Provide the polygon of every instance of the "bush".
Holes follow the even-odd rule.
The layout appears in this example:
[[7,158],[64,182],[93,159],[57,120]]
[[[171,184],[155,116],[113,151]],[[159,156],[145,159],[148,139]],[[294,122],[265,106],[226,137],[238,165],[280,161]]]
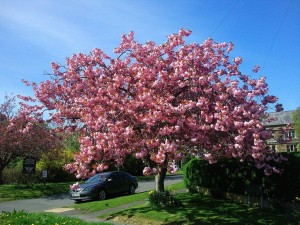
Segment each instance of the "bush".
[[21,168],[5,168],[5,169],[3,172],[3,180],[5,184],[24,184],[29,185],[35,183],[39,183],[40,181],[40,175],[41,175],[40,171],[36,171],[36,173],[32,174],[24,174]]
[[[232,192],[240,194],[258,195],[263,191],[265,198],[276,200],[276,202],[289,201],[293,201],[300,197],[300,158],[299,154],[290,154],[283,154],[289,160],[280,164],[274,164],[274,166],[281,168],[285,171],[281,174],[273,174],[270,176],[265,176],[263,170],[258,170],[252,162],[240,162],[235,159],[224,159],[214,164],[210,164],[206,161],[201,159],[193,159],[186,164],[184,168],[184,181],[187,188],[192,192],[196,192],[198,187],[204,187],[209,189],[213,195],[219,196],[223,192]],[[255,192],[251,190],[256,190]]]
[[185,184],[189,191],[193,192],[197,191],[197,187],[203,187],[207,188],[211,190],[212,194],[221,192],[226,191],[239,192],[243,189],[245,189],[244,184],[240,178],[244,175],[245,171],[243,171],[237,166],[237,162],[234,160],[222,160],[214,164],[210,164],[204,160],[195,158],[190,161],[185,165],[183,170],[184,176],[184,180]]
[[[4,169],[3,174],[3,180],[5,184],[29,184],[42,182],[42,171],[47,169],[48,175],[46,182],[62,182],[75,181],[76,179],[74,175],[69,173],[64,170],[63,166],[68,160],[69,162],[72,155],[69,151],[64,150],[58,151],[56,156],[53,151],[43,154],[36,164],[36,169],[34,174],[23,174],[23,159],[21,156],[13,161]],[[55,155],[55,157],[51,156]]]
[[47,179],[47,181],[52,182],[60,182],[75,181],[76,179],[74,175],[67,172],[63,167],[66,164],[72,161],[73,159],[73,154],[72,150],[68,149],[54,149],[42,155],[41,157],[38,161],[36,166],[38,171],[40,171],[47,170],[48,174]]
[[284,153],[283,155],[289,160],[283,163],[279,166],[283,169],[283,173],[279,174],[274,174],[268,177],[266,176],[263,177],[263,186],[265,194],[270,198],[275,199],[286,201],[295,201],[297,197],[300,197],[300,154],[298,153]]
[[30,184],[39,182],[39,178],[41,174],[37,169],[36,172],[32,174],[24,174],[23,171],[23,159],[24,158],[20,157],[12,161],[3,171],[3,180],[4,184],[23,184],[30,185]]
[[174,207],[181,206],[182,205],[180,201],[175,198],[170,192],[169,190],[164,190],[166,191],[150,191],[148,194],[148,201],[150,205],[150,206],[155,207],[166,207],[166,206],[170,207]]

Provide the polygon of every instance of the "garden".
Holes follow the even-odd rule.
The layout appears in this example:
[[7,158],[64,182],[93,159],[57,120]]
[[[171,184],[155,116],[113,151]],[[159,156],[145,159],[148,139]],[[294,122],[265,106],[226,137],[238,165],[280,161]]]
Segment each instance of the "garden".
[[[94,213],[99,221],[92,223],[60,215],[49,213],[30,213],[22,212],[2,213],[0,217],[1,224],[109,224],[111,221],[126,224],[145,224],[149,225],[154,224],[201,224],[299,224],[300,218],[300,212],[297,204],[299,193],[299,178],[296,172],[300,164],[298,163],[299,155],[295,154],[288,154],[289,160],[281,165],[287,172],[280,175],[273,175],[269,177],[264,176],[259,170],[253,170],[252,166],[248,164],[240,164],[235,161],[226,162],[226,169],[224,166],[224,160],[212,165],[202,160],[194,158],[187,163],[183,170],[184,178],[184,182],[177,183],[166,187],[164,192],[151,191],[132,195],[118,196],[102,201],[91,201],[71,206],[78,210],[83,214]],[[222,193],[230,191],[235,193],[247,195],[246,188],[250,182],[262,183],[264,190],[264,198],[269,201],[269,205],[262,208],[259,205],[235,202],[224,197]],[[33,193],[31,197],[35,197],[41,194],[45,195],[52,194],[51,190],[59,190],[64,192],[67,183],[55,184],[48,183],[45,189],[49,192],[42,192],[42,186],[36,184],[33,189],[27,191]],[[12,192],[8,191],[14,185],[3,185],[0,192],[8,195]],[[15,185],[15,192],[19,192],[23,188],[24,198],[29,197],[25,193],[25,186]],[[209,189],[208,194],[198,192],[200,186]],[[11,199],[17,199],[22,197],[16,195],[9,198]],[[289,205],[282,204],[287,202],[292,203]]]
[[[49,213],[30,213],[22,212],[4,213],[0,214],[0,218],[1,224],[22,224],[26,225],[39,224],[77,224],[81,225],[108,224],[112,222],[117,222],[126,224],[137,224],[141,225],[145,224],[149,225],[153,224],[195,224],[267,224],[299,224],[300,218],[300,211],[291,211],[279,212],[273,209],[268,208],[262,209],[256,206],[248,206],[245,204],[236,203],[226,199],[217,198],[207,195],[196,193],[180,192],[184,187],[184,183],[179,183],[166,188],[176,200],[182,204],[175,206],[170,205],[166,206],[163,205],[159,206],[152,205],[147,201],[153,192],[135,194],[135,195],[112,198],[102,201],[87,202],[75,205],[76,209],[81,210],[83,214],[99,212],[98,218],[100,222],[94,223],[88,222],[60,215]],[[125,207],[116,211],[115,207],[127,205],[136,202],[140,203],[129,207]],[[108,213],[102,214],[104,209],[110,209]]]

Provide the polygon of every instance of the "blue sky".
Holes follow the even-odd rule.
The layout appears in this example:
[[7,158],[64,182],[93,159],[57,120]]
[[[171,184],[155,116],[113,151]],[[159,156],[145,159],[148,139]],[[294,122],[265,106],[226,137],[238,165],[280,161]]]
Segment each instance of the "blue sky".
[[[165,42],[167,35],[178,32],[181,27],[194,31],[187,41],[201,43],[210,36],[217,42],[233,42],[235,46],[232,57],[243,56],[242,72],[256,78],[263,75],[267,77],[270,93],[279,97],[280,101],[284,106],[285,110],[292,110],[300,106],[299,92],[300,88],[300,0],[163,0],[62,0],[58,1],[48,0],[31,0],[26,1],[18,0],[0,0],[0,103],[6,93],[32,95],[33,91],[22,83],[22,79],[37,82],[43,81],[50,78],[43,72],[51,72],[50,66],[51,62],[65,63],[65,58],[75,53],[88,53],[94,48],[100,48],[113,57],[113,49],[118,46],[122,34],[134,31],[136,39],[143,43],[149,40],[153,40],[158,44]],[[261,71],[257,74],[252,74],[251,69],[257,64],[261,65]]]

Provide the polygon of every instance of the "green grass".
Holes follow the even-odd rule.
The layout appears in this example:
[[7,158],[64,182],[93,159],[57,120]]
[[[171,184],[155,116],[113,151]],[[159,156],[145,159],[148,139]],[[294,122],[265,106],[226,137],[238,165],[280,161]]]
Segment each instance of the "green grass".
[[147,197],[148,193],[138,193],[140,194],[128,195],[122,196],[100,201],[98,201],[84,202],[79,204],[75,204],[70,207],[72,207],[76,209],[85,210],[91,212],[102,210],[109,208],[115,207],[131,203],[138,201],[145,200]]
[[171,207],[167,208],[152,208],[148,205],[146,203],[127,209],[100,216],[101,219],[114,220],[120,222],[126,222],[132,224],[145,224],[149,225],[153,224],[157,225],[162,224],[174,225],[178,224],[189,224],[193,225],[200,224],[263,224],[267,225],[278,224],[289,224],[293,225],[300,224],[300,212],[291,212],[283,214],[266,209],[262,210],[258,208],[250,208],[245,205],[234,203],[226,200],[214,199],[208,196],[204,196],[199,194],[182,193],[175,196],[183,203],[183,206],[174,208]]
[[70,183],[64,182],[66,183],[55,183],[37,184],[33,184],[29,186],[27,185],[0,185],[0,202],[4,201],[15,200],[24,199],[35,198],[44,196],[48,196],[58,194],[65,193],[69,191],[69,187]]
[[102,222],[92,223],[83,221],[79,219],[72,218],[63,216],[58,216],[54,214],[48,213],[29,213],[21,211],[19,212],[5,213],[1,213],[0,216],[0,224],[5,225],[59,225],[110,225],[108,224],[113,225],[110,223],[106,222]]
[[184,182],[178,182],[180,183],[176,183],[171,185],[166,186],[166,189],[171,190],[175,190],[173,191],[185,189],[186,188],[184,184]]
[[[85,210],[91,212],[102,210],[109,208],[115,207],[132,203],[137,201],[146,200],[148,196],[148,192],[142,192],[144,193],[140,193],[132,195],[128,195],[117,197],[112,198],[110,199],[99,201],[84,202],[79,204],[75,204],[71,206],[75,208],[76,209]],[[166,187],[167,189],[176,190],[184,189],[185,187],[183,182],[181,182]]]

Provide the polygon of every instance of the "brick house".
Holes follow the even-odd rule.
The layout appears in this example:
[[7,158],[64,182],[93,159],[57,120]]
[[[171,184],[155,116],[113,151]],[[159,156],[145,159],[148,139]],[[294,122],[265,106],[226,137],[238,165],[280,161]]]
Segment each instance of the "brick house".
[[267,143],[269,147],[277,152],[293,152],[300,151],[299,146],[300,148],[299,142],[300,144],[300,134],[296,134],[295,130],[291,128],[289,129],[284,133],[280,132],[282,128],[289,124],[292,124],[292,115],[293,111],[281,111],[283,112],[278,112],[270,113],[271,117],[276,117],[277,119],[271,122],[263,122],[264,126],[268,129],[272,130],[273,134],[273,138],[269,139]]

